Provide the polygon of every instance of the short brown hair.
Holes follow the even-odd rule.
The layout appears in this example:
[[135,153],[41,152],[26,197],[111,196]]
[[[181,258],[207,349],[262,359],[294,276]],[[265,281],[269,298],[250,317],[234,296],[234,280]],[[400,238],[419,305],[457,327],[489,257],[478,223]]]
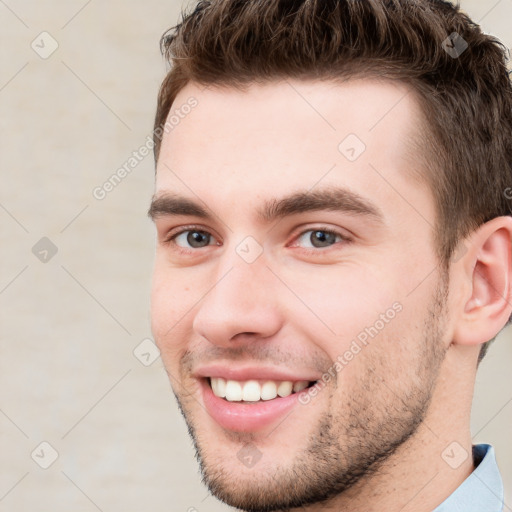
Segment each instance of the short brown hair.
[[[181,22],[165,33],[161,40],[162,52],[172,66],[160,88],[155,122],[154,141],[155,161],[158,157],[166,118],[179,91],[189,83],[243,88],[251,83],[291,78],[300,79],[346,79],[352,77],[374,77],[402,81],[414,91],[427,121],[418,157],[427,169],[421,176],[431,188],[436,206],[437,218],[434,234],[440,262],[446,268],[454,254],[458,243],[483,223],[499,216],[512,214],[510,200],[505,192],[512,184],[512,86],[507,66],[507,49],[498,40],[486,34],[456,5],[440,0],[213,0],[198,2],[191,13],[182,12]],[[489,342],[482,346],[479,361],[484,357]]]

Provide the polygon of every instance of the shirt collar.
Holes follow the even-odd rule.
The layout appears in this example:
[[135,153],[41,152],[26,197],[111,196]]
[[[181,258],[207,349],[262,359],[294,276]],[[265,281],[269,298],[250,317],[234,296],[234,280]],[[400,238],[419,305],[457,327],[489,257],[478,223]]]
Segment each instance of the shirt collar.
[[500,473],[495,458],[494,448],[490,445],[486,444],[473,445],[473,457],[476,468],[466,480],[440,505],[432,512],[503,512],[504,496],[503,485]]

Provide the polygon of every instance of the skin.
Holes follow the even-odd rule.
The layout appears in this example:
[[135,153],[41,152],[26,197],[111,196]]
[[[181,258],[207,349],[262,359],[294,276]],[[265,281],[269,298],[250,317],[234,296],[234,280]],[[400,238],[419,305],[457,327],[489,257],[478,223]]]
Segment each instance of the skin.
[[[205,483],[216,497],[242,510],[361,511],[430,511],[444,501],[474,469],[471,454],[470,412],[479,346],[500,332],[511,312],[510,276],[512,219],[501,216],[483,225],[463,241],[461,255],[444,273],[437,259],[432,237],[436,216],[432,194],[426,185],[413,177],[422,160],[409,149],[410,137],[423,122],[417,102],[405,85],[361,79],[341,83],[291,80],[251,86],[245,91],[188,84],[177,96],[171,112],[193,95],[199,105],[164,137],[156,173],[155,199],[172,192],[199,202],[216,216],[211,221],[188,215],[156,215],[157,241],[151,308],[152,329],[173,389],[196,446]],[[402,308],[306,405],[297,405],[282,423],[251,433],[224,430],[206,413],[194,372],[203,362],[244,362],[323,374],[349,349],[353,340],[397,302]],[[382,223],[368,216],[336,211],[310,211],[266,223],[255,216],[264,201],[298,191],[325,191],[334,186],[347,188],[371,202],[383,213]],[[367,149],[352,163],[337,148],[348,134],[357,134]],[[249,235],[257,241],[263,253],[251,264],[241,258],[235,248]],[[186,228],[211,234],[202,246],[191,246],[186,233],[170,244],[169,235]],[[236,455],[248,442],[263,455],[251,469],[243,465]],[[331,242],[320,247],[314,233],[321,228],[332,230],[350,239],[330,238]],[[441,454],[456,441],[457,468],[451,468]]]

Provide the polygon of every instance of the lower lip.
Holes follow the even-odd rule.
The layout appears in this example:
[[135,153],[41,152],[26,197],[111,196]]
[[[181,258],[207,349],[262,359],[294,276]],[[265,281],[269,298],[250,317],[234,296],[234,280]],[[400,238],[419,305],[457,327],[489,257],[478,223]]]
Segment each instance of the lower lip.
[[260,401],[255,403],[239,402],[231,402],[219,397],[215,396],[209,384],[205,379],[202,383],[202,389],[203,401],[207,411],[212,418],[222,427],[228,430],[242,432],[250,432],[260,430],[266,427],[270,426],[278,420],[284,418],[293,408],[299,404],[299,398],[301,394],[306,394],[308,389],[295,393],[283,398],[281,397],[266,401]]

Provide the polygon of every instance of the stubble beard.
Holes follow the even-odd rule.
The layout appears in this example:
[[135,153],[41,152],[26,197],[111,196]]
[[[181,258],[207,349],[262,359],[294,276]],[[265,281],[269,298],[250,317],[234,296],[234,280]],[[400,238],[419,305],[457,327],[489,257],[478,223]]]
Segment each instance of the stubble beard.
[[[267,471],[258,474],[257,467],[253,468],[248,479],[237,478],[229,468],[232,464],[224,465],[225,455],[203,442],[190,413],[186,397],[174,393],[193,442],[203,481],[213,495],[230,506],[246,512],[285,512],[295,508],[324,503],[343,494],[357,483],[369,478],[407,441],[413,436],[423,421],[428,410],[441,364],[446,352],[442,340],[448,279],[446,273],[439,281],[425,319],[423,333],[414,367],[402,372],[400,390],[391,388],[397,372],[380,356],[368,357],[365,375],[361,376],[357,390],[352,396],[343,395],[345,402],[340,409],[325,412],[319,419],[313,435],[304,448],[298,448],[292,459],[284,461],[276,461],[272,475]],[[240,443],[240,449],[252,435],[231,433],[228,437],[231,441]],[[337,388],[335,384],[321,391],[330,393],[330,404],[334,403],[332,392]],[[308,409],[304,406],[286,421],[301,421],[296,416]],[[387,396],[387,402],[379,402],[378,397]],[[267,450],[266,457],[272,457],[271,451]],[[410,382],[406,385],[402,382],[406,377]]]

